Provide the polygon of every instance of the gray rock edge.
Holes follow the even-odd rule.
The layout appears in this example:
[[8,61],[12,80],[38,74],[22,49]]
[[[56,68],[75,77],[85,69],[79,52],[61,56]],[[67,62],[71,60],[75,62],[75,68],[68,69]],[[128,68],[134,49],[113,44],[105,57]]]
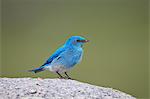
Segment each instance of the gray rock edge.
[[136,99],[136,98],[130,95],[123,92],[119,91],[115,89],[102,87],[97,86],[86,83],[80,82],[75,80],[61,79],[50,79],[24,78],[0,78],[0,99]]

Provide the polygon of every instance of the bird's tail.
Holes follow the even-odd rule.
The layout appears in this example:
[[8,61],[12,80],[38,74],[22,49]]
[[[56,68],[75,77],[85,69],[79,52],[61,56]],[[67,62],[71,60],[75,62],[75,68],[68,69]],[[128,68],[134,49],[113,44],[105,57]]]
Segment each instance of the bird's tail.
[[31,70],[27,70],[30,72],[37,73],[45,70],[43,65],[42,67],[41,65],[41,67]]

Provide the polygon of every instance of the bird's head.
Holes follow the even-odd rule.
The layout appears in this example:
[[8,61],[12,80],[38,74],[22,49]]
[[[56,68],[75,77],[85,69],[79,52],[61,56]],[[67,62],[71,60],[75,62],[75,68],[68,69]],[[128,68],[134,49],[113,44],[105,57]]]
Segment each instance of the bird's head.
[[69,46],[82,47],[84,43],[89,42],[89,40],[87,40],[84,38],[80,36],[73,36],[71,37],[66,41],[66,45]]

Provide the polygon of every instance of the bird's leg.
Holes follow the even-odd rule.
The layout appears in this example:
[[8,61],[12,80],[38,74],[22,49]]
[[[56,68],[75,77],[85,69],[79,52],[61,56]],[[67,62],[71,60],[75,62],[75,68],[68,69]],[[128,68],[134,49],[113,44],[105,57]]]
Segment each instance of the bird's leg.
[[56,73],[58,74],[60,78],[65,78],[57,71]]
[[72,78],[70,77],[69,76],[66,71],[65,74],[69,80],[70,79]]

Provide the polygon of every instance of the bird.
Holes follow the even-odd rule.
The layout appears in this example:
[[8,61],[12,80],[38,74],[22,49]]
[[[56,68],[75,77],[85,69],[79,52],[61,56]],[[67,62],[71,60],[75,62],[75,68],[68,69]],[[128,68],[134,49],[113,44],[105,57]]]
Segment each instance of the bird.
[[[46,70],[48,70],[56,74],[59,74],[57,75],[61,78],[73,79],[66,73],[69,71],[77,64],[81,62],[83,54],[83,47],[84,43],[90,42],[88,41],[90,40],[86,40],[84,37],[80,36],[72,36],[68,39],[67,39],[65,43],[59,48],[48,58],[44,64],[39,67],[32,70],[28,70],[31,72],[36,73]],[[65,77],[64,78],[61,74],[65,73]]]

